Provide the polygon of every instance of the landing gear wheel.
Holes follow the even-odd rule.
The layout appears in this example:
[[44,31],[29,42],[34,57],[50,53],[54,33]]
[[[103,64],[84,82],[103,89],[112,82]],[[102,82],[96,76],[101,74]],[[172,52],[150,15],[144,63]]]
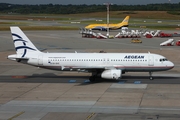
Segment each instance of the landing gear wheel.
[[151,80],[153,80],[153,77],[148,78]]
[[150,78],[148,79],[153,80],[152,73],[153,72],[149,72]]
[[96,83],[96,76],[94,76],[96,75],[92,76],[89,78],[90,82],[94,83],[95,81]]

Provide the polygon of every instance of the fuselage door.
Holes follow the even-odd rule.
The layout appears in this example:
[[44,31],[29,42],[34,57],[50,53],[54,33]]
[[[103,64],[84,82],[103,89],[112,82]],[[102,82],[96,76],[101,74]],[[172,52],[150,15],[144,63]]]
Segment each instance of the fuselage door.
[[39,55],[38,60],[38,65],[43,65],[43,55]]
[[154,56],[150,55],[149,54],[148,65],[150,66],[154,66]]

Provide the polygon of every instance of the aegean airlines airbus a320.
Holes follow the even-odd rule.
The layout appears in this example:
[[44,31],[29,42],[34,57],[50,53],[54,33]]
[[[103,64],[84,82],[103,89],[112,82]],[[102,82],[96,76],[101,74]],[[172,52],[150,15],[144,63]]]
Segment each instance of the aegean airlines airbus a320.
[[116,80],[120,79],[122,75],[126,72],[149,72],[150,78],[151,79],[153,79],[151,73],[157,71],[163,71],[171,69],[175,66],[174,65],[171,61],[168,61],[164,56],[156,54],[148,53],[75,53],[44,53],[38,50],[34,45],[28,38],[21,30],[19,27],[10,27],[12,35],[14,45],[15,45],[16,54],[10,55],[9,54],[8,59],[17,61],[17,62],[26,64],[42,68],[51,69],[51,70],[68,71],[88,72],[92,73],[92,76],[88,79],[92,82],[96,82],[98,76],[99,77],[106,79],[116,79]]

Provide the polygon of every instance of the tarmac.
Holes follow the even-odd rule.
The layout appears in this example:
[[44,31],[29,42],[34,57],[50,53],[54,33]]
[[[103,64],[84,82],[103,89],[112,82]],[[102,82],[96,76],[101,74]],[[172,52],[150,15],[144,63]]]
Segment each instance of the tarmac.
[[[89,73],[67,72],[47,70],[14,62],[7,59],[7,55],[16,53],[15,52],[10,31],[6,31],[0,33],[0,79],[0,120],[6,120],[8,119],[19,120],[86,120],[146,120],[150,119],[157,120],[179,120],[180,116],[180,58],[179,53],[180,47],[176,46],[168,46],[160,47],[159,44],[169,38],[154,38],[150,39],[144,38],[139,38],[144,42],[141,44],[132,44],[130,38],[122,39],[117,38],[115,39],[106,39],[82,38],[78,31],[25,31],[26,34],[35,45],[39,49],[45,52],[98,52],[102,50],[109,52],[148,52],[160,54],[166,57],[176,65],[172,70],[161,72],[153,73],[154,80],[149,80],[148,73],[128,73],[123,75],[122,79],[117,81],[113,80],[102,80],[97,83],[89,83],[88,79],[90,75]],[[174,38],[175,40],[179,40],[179,38]]]

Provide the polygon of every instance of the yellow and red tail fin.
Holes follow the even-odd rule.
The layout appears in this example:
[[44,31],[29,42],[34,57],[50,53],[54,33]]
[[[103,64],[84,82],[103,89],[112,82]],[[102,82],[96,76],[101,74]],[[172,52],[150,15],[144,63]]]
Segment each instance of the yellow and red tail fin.
[[120,23],[118,23],[118,27],[128,27],[128,24],[130,16],[126,16],[124,20]]

